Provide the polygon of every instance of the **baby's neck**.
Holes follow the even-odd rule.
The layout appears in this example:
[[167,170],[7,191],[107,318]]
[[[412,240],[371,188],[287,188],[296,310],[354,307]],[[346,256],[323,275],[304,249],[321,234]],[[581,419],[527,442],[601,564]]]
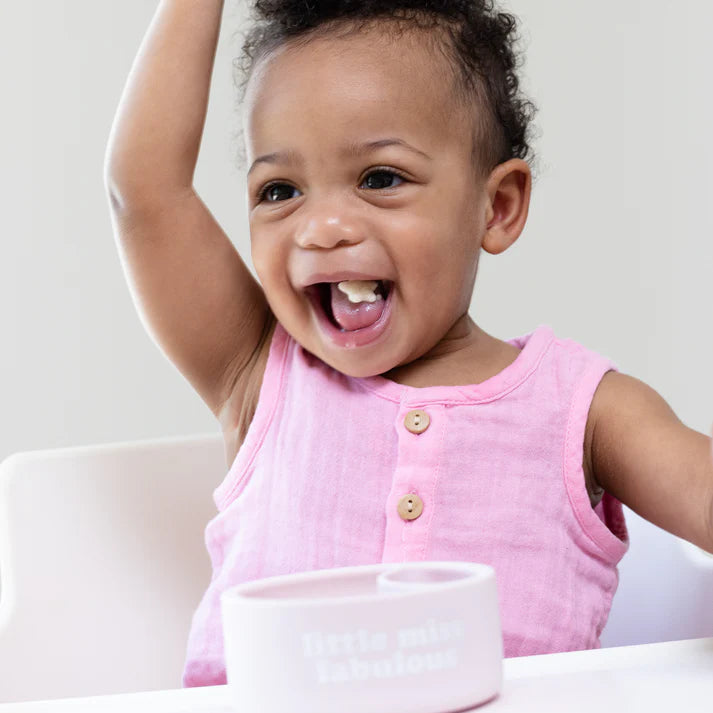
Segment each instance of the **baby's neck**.
[[520,352],[518,348],[489,335],[474,323],[467,313],[459,319],[442,339],[428,352],[414,361],[395,368],[383,374],[383,377],[400,384],[419,388],[433,386],[457,386],[481,383],[494,376],[514,362]]

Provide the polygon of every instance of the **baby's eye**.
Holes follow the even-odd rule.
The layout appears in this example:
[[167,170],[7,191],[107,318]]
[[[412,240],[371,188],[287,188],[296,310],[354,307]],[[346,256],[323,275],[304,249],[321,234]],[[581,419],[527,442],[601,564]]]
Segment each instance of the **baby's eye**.
[[383,169],[379,169],[367,175],[362,184],[368,184],[367,187],[376,190],[395,187],[394,180],[402,182],[404,179],[396,173],[392,171]]
[[279,202],[284,200],[288,200],[294,197],[293,192],[298,191],[294,187],[283,183],[275,183],[267,186],[262,190],[259,196],[259,201],[275,202]]

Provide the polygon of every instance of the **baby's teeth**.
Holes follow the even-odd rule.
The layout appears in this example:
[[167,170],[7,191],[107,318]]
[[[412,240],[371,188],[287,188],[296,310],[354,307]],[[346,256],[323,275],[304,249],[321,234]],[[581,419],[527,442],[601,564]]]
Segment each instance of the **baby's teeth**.
[[337,286],[340,291],[346,295],[351,303],[368,302],[372,303],[381,298],[381,295],[377,295],[375,291],[378,285],[378,281],[352,280],[339,282]]

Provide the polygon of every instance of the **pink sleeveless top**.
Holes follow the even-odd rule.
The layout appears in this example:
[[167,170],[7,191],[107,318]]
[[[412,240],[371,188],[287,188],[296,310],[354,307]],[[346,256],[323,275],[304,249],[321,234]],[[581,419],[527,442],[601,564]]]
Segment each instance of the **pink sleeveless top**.
[[[225,677],[219,596],[225,589],[248,580],[301,571],[386,562],[425,560],[460,560],[487,563],[495,568],[506,657],[597,648],[618,582],[617,565],[629,545],[621,504],[607,493],[593,510],[585,485],[582,463],[585,426],[594,390],[612,363],[569,340],[557,339],[546,325],[509,342],[522,350],[514,362],[497,375],[477,385],[418,388],[403,386],[382,377],[354,378],[339,373],[303,349],[278,325],[274,334],[255,416],[233,465],[214,495],[219,514],[206,526],[206,542],[213,566],[212,580],[193,618],[183,679],[186,686],[223,684]],[[423,510],[416,519],[404,519],[398,509],[404,495],[415,495]],[[429,426],[418,434],[406,427],[414,409],[427,413]]]

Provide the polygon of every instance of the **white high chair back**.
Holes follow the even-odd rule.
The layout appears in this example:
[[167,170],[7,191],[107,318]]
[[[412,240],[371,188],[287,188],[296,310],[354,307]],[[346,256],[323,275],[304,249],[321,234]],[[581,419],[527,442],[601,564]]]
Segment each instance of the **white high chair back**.
[[227,471],[221,436],[206,436],[18,453],[0,464],[0,702],[96,695],[179,687],[191,617],[210,579],[210,565],[203,541],[204,526],[215,513],[211,493]]
[[[191,615],[210,579],[210,567],[203,540],[204,527],[216,512],[210,495],[227,471],[221,436],[213,435],[20,453],[0,464],[0,702],[96,695],[179,687]],[[602,640],[603,647],[713,636],[713,558],[627,511],[632,546],[620,565],[620,584]]]
[[713,556],[657,527],[625,507],[625,515],[630,537],[630,548],[619,565],[620,580],[607,623],[600,638],[602,647],[642,644],[713,636]]

